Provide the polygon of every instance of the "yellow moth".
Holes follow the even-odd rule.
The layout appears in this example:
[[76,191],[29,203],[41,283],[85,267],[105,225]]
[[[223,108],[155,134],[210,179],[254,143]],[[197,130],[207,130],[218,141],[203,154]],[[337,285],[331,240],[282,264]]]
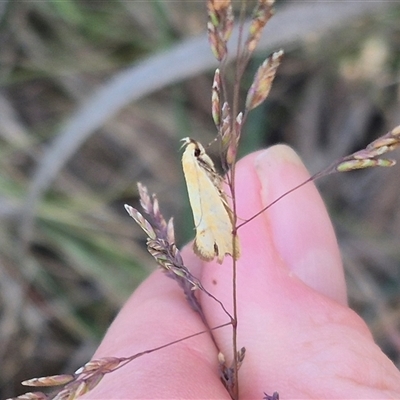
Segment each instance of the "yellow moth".
[[204,260],[209,261],[217,257],[217,262],[222,263],[223,259],[226,254],[233,256],[237,259],[240,255],[239,243],[237,237],[235,237],[235,252],[233,246],[233,238],[232,233],[233,229],[232,216],[232,211],[229,206],[222,188],[222,178],[216,171],[212,160],[206,153],[204,147],[198,142],[190,138],[185,138],[181,140],[184,142],[183,147],[186,147],[182,157],[182,164],[195,225],[196,231],[196,235],[194,243],[194,250],[197,255]]

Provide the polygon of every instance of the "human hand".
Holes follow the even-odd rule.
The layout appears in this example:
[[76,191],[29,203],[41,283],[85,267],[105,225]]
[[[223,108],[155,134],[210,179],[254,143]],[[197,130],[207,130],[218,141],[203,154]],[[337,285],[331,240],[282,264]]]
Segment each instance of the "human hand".
[[[345,282],[336,239],[323,203],[313,184],[309,183],[281,200],[260,216],[239,229],[242,253],[238,263],[237,289],[238,307],[238,345],[246,347],[246,356],[239,372],[240,398],[262,399],[264,393],[279,392],[281,398],[400,398],[400,373],[373,341],[371,334],[360,317],[347,307]],[[220,382],[216,350],[208,334],[202,334],[137,359],[120,369],[106,375],[98,386],[84,398],[123,399],[144,398],[229,399],[228,393]],[[198,315],[191,310],[177,284],[157,270],[133,294],[114,321],[93,359],[110,356],[124,357],[165,344],[205,329]],[[243,219],[249,218],[282,194],[308,178],[308,174],[295,154],[285,146],[276,146],[267,150],[252,154],[238,163],[236,179],[238,216]],[[222,266],[215,263],[204,263],[193,254],[190,245],[183,250],[185,264],[207,289],[231,311],[232,297],[232,276],[231,259],[227,256]],[[228,318],[213,300],[200,292],[200,299],[210,327],[228,322]],[[213,332],[228,361],[232,353],[232,328],[228,326]]]

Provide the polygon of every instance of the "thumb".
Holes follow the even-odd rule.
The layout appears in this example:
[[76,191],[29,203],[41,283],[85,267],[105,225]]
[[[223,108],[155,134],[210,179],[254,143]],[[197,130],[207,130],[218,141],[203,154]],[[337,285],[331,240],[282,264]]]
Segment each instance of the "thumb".
[[[346,293],[341,262],[334,233],[324,206],[313,184],[309,183],[281,200],[261,215],[238,230],[243,254],[237,264],[238,338],[238,347],[247,347],[246,357],[240,371],[240,392],[244,398],[260,398],[260,393],[277,391],[285,398],[383,398],[398,397],[400,390],[399,372],[375,344],[366,325],[346,304]],[[276,146],[268,150],[250,155],[238,163],[236,179],[238,216],[246,220],[282,194],[309,178],[304,167],[294,152],[285,146]],[[204,266],[202,278],[206,287],[212,288],[213,294],[232,310],[232,270],[228,258],[222,267],[210,262]],[[223,322],[227,318],[204,296],[203,302],[211,327]],[[232,333],[225,329],[215,333],[227,359],[232,357]]]
[[[347,298],[344,274],[340,255],[334,231],[324,204],[314,184],[310,182],[280,200],[268,210],[268,218],[271,235],[275,249],[291,272],[310,287],[343,305],[347,305]],[[308,179],[309,175],[298,156],[287,146],[279,145],[258,154],[254,159],[254,167],[260,186],[260,195],[263,208],[281,196]]]

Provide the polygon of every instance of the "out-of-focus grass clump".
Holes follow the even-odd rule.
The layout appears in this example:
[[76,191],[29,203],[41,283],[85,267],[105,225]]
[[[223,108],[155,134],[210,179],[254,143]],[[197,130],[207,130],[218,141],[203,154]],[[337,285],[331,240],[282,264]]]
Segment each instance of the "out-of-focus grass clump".
[[[111,82],[120,71],[150,55],[167,52],[177,43],[197,34],[205,34],[205,5],[201,2],[152,1],[148,2],[98,2],[65,0],[41,2],[21,2],[7,1],[0,3],[0,219],[0,398],[9,397],[25,391],[18,383],[30,377],[72,371],[89,359],[102,335],[125,299],[154,266],[145,248],[143,235],[126,213],[123,203],[138,205],[137,180],[144,182],[151,192],[156,192],[165,217],[174,215],[180,244],[193,233],[190,214],[181,213],[186,206],[178,148],[180,138],[190,136],[207,144],[215,134],[210,110],[212,71],[211,65],[203,74],[166,88],[153,89],[154,93],[122,109],[78,148],[33,209],[34,223],[32,230],[24,224],[30,207],[25,202],[36,168],[51,149],[53,141],[74,113],[79,112],[102,84]],[[300,153],[311,172],[316,172],[338,157],[354,152],[399,123],[400,10],[394,7],[370,17],[355,18],[328,34],[308,35],[291,45],[282,44],[285,56],[267,102],[251,114],[243,140],[243,153],[280,141],[288,142]],[[380,345],[396,363],[400,363],[400,289],[400,183],[398,166],[388,171],[377,170],[336,175],[318,184],[332,212],[348,277],[351,304],[367,321]],[[164,67],[166,71],[178,67],[172,62]],[[150,72],[145,80],[151,83],[155,78]],[[249,82],[255,71],[249,71]]]
[[[136,180],[144,180],[152,190],[160,192],[168,209],[180,207],[177,121],[181,112],[179,92],[166,91],[131,107],[109,122],[79,149],[46,192],[35,212],[35,225],[26,242],[22,240],[22,222],[27,192],[37,165],[41,161],[62,124],[79,108],[101,83],[111,79],[115,73],[148,54],[162,50],[180,37],[195,33],[200,27],[195,7],[159,2],[80,2],[67,0],[42,2],[3,2],[0,17],[0,77],[1,81],[0,100],[0,275],[0,397],[4,398],[25,391],[18,382],[31,376],[39,376],[66,370],[70,371],[87,360],[122,303],[152,268],[152,262],[145,249],[144,238],[123,208],[123,203],[128,200],[134,204],[137,200]],[[178,99],[170,102],[171,94]]]

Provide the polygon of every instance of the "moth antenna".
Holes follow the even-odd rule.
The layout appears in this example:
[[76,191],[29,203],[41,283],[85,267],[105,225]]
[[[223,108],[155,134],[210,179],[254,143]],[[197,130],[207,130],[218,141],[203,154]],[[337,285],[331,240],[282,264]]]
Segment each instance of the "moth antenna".
[[212,141],[207,144],[206,149],[207,149],[218,140],[218,136],[216,136]]

